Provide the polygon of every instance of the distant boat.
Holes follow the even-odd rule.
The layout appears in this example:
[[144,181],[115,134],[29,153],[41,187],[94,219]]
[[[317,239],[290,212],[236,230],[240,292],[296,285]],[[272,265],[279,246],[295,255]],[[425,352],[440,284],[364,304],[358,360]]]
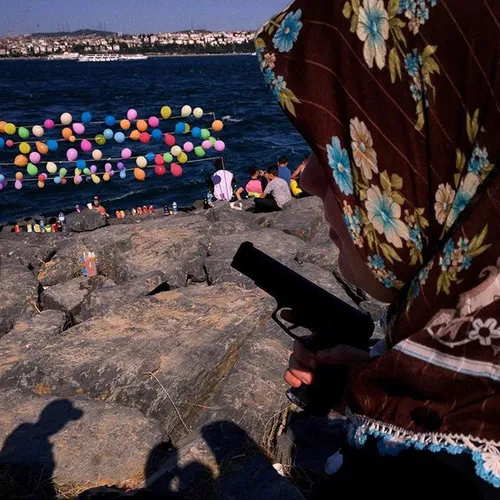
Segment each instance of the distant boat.
[[78,60],[81,54],[77,53],[70,53],[66,52],[62,54],[52,54],[48,56],[48,60]]
[[79,62],[106,62],[129,61],[133,61],[144,60],[148,59],[148,55],[128,55],[106,54],[96,54],[94,55],[89,55],[79,56],[78,59]]

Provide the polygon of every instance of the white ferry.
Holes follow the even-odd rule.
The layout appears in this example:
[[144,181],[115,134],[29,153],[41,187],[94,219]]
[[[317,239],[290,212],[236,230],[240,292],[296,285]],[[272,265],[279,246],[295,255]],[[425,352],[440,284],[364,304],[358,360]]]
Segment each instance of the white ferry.
[[72,60],[74,61],[79,59],[80,55],[79,53],[70,53],[66,52],[62,54],[53,54],[49,55],[47,59],[50,60]]
[[145,55],[129,55],[107,54],[96,54],[94,55],[89,55],[79,56],[78,59],[79,62],[105,62],[128,61],[146,60],[149,57]]

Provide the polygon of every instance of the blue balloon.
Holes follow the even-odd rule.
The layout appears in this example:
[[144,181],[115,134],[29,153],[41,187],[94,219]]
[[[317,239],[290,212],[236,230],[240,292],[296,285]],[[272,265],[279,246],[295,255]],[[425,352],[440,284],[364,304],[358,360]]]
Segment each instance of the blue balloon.
[[61,182],[61,177],[57,176],[54,179],[55,184],[60,184]]
[[5,176],[2,174],[0,174],[0,183],[4,181],[5,180]]
[[81,170],[84,170],[82,169],[86,168],[86,161],[81,159],[76,162],[76,167]]
[[152,138],[156,140],[160,140],[163,138],[163,134],[161,130],[159,129],[154,129],[151,134]]
[[153,162],[155,159],[155,154],[151,152],[150,152],[145,155],[147,156],[145,156],[148,161],[149,162]]
[[126,172],[125,170],[121,170],[120,173],[120,177],[121,179],[125,179],[126,177]]
[[56,140],[50,139],[52,140],[48,140],[46,144],[49,150],[52,151],[57,151],[58,149],[58,143]]
[[107,128],[109,129],[105,129],[103,133],[104,137],[108,140],[112,139],[114,135],[114,133],[111,129]]
[[125,140],[125,135],[121,132],[117,132],[114,136],[115,141],[118,143],[123,143]]
[[113,116],[109,115],[105,117],[105,124],[109,127],[115,126],[116,120]]
[[5,145],[5,140],[2,138],[0,138],[0,149],[4,147]]
[[91,122],[92,121],[92,117],[91,113],[87,112],[83,112],[81,116],[81,121],[85,124],[87,124]]
[[192,130],[192,136],[195,138],[200,139],[201,137],[201,128],[197,127],[194,127]]
[[184,134],[185,132],[185,123],[180,122],[176,124],[175,129],[175,133],[178,134]]

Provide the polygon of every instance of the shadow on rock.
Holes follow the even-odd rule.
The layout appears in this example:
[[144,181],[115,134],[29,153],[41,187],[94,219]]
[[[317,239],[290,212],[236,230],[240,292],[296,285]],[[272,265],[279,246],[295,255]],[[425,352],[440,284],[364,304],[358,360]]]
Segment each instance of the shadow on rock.
[[52,478],[55,468],[55,462],[53,448],[49,438],[62,430],[69,422],[80,419],[84,413],[67,400],[57,400],[47,405],[40,414],[39,420],[35,423],[24,423],[18,426],[6,439],[0,453],[0,490],[4,500],[24,498],[31,498],[39,500],[49,500],[56,497],[56,493]]

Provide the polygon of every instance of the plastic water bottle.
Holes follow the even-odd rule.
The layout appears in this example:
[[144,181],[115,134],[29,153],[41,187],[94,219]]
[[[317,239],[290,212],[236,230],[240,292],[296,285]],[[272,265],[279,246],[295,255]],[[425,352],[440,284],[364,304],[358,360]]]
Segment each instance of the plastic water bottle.
[[172,207],[174,215],[175,213],[176,215],[178,211],[178,207],[176,202],[174,200]]
[[61,231],[65,232],[65,216],[63,212],[60,212],[58,216],[59,224],[60,222]]
[[206,197],[209,204],[210,205],[212,205],[213,200],[213,196],[211,192],[209,190],[207,193],[207,197]]

